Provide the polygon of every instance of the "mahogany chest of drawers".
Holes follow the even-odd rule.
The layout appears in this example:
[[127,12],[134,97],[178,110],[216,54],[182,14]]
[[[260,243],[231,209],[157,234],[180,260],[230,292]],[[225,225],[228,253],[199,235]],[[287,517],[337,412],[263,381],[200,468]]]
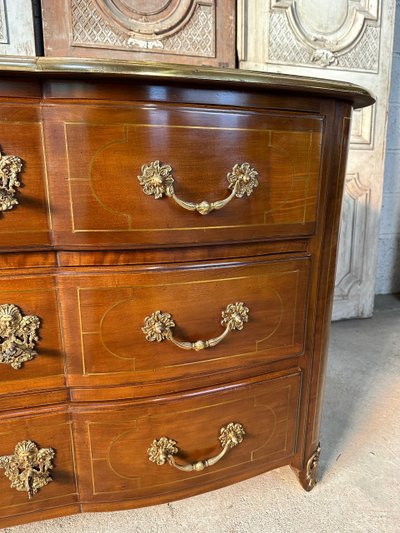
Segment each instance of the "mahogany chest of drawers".
[[116,62],[40,59],[2,64],[0,84],[0,239],[0,384],[0,527],[77,512],[122,509],[168,501],[217,488],[283,465],[291,465],[306,491],[316,483],[319,450],[319,425],[338,232],[351,109],[372,104],[372,98],[362,89],[338,83],[234,71]]

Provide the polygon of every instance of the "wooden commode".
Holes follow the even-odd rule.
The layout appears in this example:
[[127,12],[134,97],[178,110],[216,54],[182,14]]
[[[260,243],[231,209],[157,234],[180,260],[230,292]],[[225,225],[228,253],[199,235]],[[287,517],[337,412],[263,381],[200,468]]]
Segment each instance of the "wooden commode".
[[363,89],[342,83],[231,70],[82,59],[12,60],[1,63],[0,96],[0,272],[0,527],[85,511],[117,510],[165,502],[214,489],[289,464],[307,491],[315,485],[319,458],[319,427],[339,223],[351,110],[372,104],[373,98]]

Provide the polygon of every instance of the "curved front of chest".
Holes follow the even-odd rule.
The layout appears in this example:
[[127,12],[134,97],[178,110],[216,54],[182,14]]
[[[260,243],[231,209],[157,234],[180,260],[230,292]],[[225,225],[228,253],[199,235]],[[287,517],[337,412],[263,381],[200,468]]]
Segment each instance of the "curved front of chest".
[[85,510],[101,510],[101,504],[108,502],[106,509],[130,507],[169,501],[220,487],[281,465],[289,463],[296,450],[299,396],[301,373],[288,373],[275,379],[264,376],[227,385],[158,398],[157,402],[148,401],[78,407],[73,410],[81,500]]
[[48,166],[55,242],[60,247],[106,247],[111,248],[158,247],[271,239],[313,234],[316,222],[322,154],[323,117],[317,114],[267,110],[236,111],[221,107],[206,107],[147,104],[128,105],[115,102],[107,105],[69,105],[49,106],[44,108],[47,162]]
[[240,261],[166,265],[157,269],[147,268],[109,269],[106,275],[102,270],[67,272],[59,276],[58,282],[62,311],[69,384],[74,400],[100,400],[150,395],[161,392],[171,392],[201,385],[206,375],[216,383],[236,378],[231,373],[292,360],[304,354],[306,343],[306,320],[308,309],[310,262],[308,258],[272,260],[253,258]]

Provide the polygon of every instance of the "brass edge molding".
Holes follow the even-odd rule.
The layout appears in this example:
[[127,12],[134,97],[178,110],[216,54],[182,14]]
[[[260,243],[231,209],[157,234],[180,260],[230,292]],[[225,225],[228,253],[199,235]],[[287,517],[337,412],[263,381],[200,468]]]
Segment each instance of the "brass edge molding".
[[197,461],[193,463],[180,464],[176,462],[174,455],[179,454],[179,448],[176,446],[177,442],[165,436],[154,440],[151,445],[147,450],[149,461],[155,463],[160,466],[167,463],[181,471],[188,472],[196,471],[197,472],[204,470],[206,468],[214,465],[224,457],[228,451],[242,442],[246,433],[242,424],[233,422],[230,422],[227,426],[221,427],[219,438],[223,450],[217,455],[208,459]]
[[255,188],[258,186],[258,172],[253,168],[247,162],[235,164],[230,172],[226,176],[228,183],[228,189],[232,191],[229,196],[222,200],[211,202],[205,200],[198,203],[195,203],[182,200],[176,196],[173,186],[174,180],[171,165],[162,165],[158,159],[148,164],[144,164],[141,168],[141,174],[138,179],[144,193],[157,199],[161,199],[164,195],[171,198],[180,206],[189,211],[196,211],[201,214],[205,215],[215,210],[221,209],[229,203],[234,197],[241,198],[246,195],[250,196]]
[[35,347],[36,343],[39,339],[37,332],[40,326],[40,317],[33,315],[24,316],[19,308],[13,304],[2,304],[0,307],[0,363],[4,364],[8,364],[15,369],[20,369],[24,363],[33,359],[37,354]]
[[227,69],[151,62],[136,62],[128,60],[111,60],[87,58],[45,57],[38,57],[33,59],[0,58],[0,73],[31,73],[36,74],[87,75],[92,76],[144,78],[158,80],[191,80],[195,82],[205,82],[223,85],[240,85],[244,84],[261,88],[279,91],[294,91],[298,94],[317,94],[339,98],[350,101],[355,108],[365,107],[374,104],[375,98],[366,90],[351,83],[307,77],[225,68]]
[[22,169],[22,161],[18,156],[10,155],[5,155],[0,152],[0,211],[4,211],[13,209],[13,207],[19,203],[15,196],[16,190],[21,184],[18,180],[18,175]]
[[171,313],[162,313],[159,309],[145,318],[142,330],[146,337],[147,341],[152,342],[156,341],[161,342],[166,339],[172,342],[181,349],[198,351],[215,346],[221,342],[226,337],[230,331],[243,329],[244,325],[248,320],[249,308],[247,308],[243,302],[230,303],[221,313],[222,319],[220,324],[226,328],[222,334],[217,337],[206,340],[199,340],[191,342],[181,341],[174,338],[172,330],[176,326]]
[[11,488],[23,492],[27,492],[29,500],[42,488],[52,481],[52,478],[49,471],[53,469],[53,465],[52,461],[55,456],[55,450],[51,448],[40,448],[32,441],[26,440],[17,443],[14,450],[14,454],[0,456],[0,468],[4,469],[4,474],[11,482]]

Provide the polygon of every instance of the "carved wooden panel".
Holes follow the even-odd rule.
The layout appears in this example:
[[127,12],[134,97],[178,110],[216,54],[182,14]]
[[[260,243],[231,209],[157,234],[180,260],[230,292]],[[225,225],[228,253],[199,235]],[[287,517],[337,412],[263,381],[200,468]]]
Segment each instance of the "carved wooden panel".
[[0,0],[0,55],[35,56],[35,41],[33,19],[32,0]]
[[213,0],[123,0],[46,0],[41,2],[44,24],[45,53],[50,56],[69,55],[99,57],[120,57],[144,60],[153,60],[226,66],[234,66],[235,56],[235,14],[233,2],[219,2]]
[[[305,320],[307,308],[309,261],[304,259],[273,262],[246,262],[232,266],[215,263],[206,269],[184,267],[164,268],[157,273],[144,270],[135,273],[81,274],[59,277],[70,385],[98,386],[104,384],[139,384],[143,388],[145,384],[164,381],[207,372],[217,372],[249,364],[263,364],[302,354],[304,350]],[[175,325],[173,333],[178,340],[191,342],[214,338],[222,333],[221,313],[230,303],[243,302],[249,309],[249,318],[240,331],[231,331],[218,345],[198,351],[181,349],[166,339],[160,342],[149,342],[142,329],[146,318],[158,310],[172,315]]]
[[[181,243],[251,240],[268,236],[312,234],[315,227],[320,177],[321,143],[324,124],[320,115],[248,111],[237,113],[221,109],[131,106],[127,108],[75,105],[46,109],[46,139],[51,196],[54,207],[53,224],[56,242],[61,245],[89,245],[122,243],[126,246],[145,245],[171,245]],[[195,211],[187,211],[166,196],[159,198],[145,194],[138,180],[142,167],[156,160],[172,168],[176,195],[189,202],[215,202],[229,195],[227,176],[236,164],[247,163],[258,172],[258,185],[249,196],[234,199],[219,211],[214,211],[204,216]]]
[[386,122],[392,49],[395,0],[340,0],[333,2],[322,0],[253,0],[242,0],[239,4],[239,45],[240,67],[244,68],[336,79],[358,84],[370,90],[378,98],[375,106],[356,111],[353,117],[350,150],[347,169],[348,177],[343,207],[341,237],[339,248],[334,313],[335,319],[372,315],[374,299],[377,246],[383,177],[383,159],[386,134]]
[[[117,408],[106,404],[99,410],[85,409],[74,415],[78,456],[77,460],[82,500],[100,502],[136,499],[136,506],[142,497],[170,494],[179,491],[193,490],[210,482],[217,486],[219,481],[231,475],[235,476],[262,463],[267,471],[268,466],[292,455],[295,451],[297,426],[300,374],[294,374],[275,380],[268,381],[259,377],[254,383],[243,383],[202,391],[192,392],[187,396],[159,399],[157,405],[148,403],[130,405],[125,403]],[[147,450],[155,439],[165,436],[176,441],[182,451],[181,462],[192,462],[218,454],[222,450],[218,439],[220,428],[230,422],[241,423],[246,433],[242,442],[231,450],[219,463],[201,472],[180,472],[168,464],[158,465],[149,461]]]

